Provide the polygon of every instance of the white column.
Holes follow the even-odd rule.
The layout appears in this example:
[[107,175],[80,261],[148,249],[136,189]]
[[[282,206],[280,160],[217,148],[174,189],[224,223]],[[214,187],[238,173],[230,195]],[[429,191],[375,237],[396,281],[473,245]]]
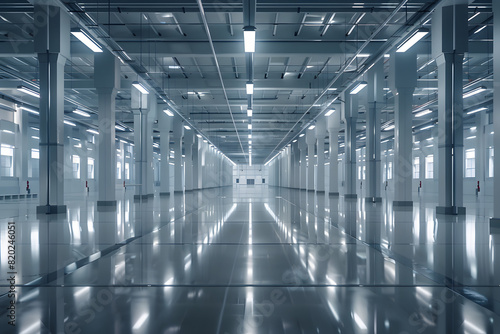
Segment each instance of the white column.
[[194,140],[194,135],[192,130],[186,130],[184,136],[184,142],[185,160],[184,158],[185,166],[185,191],[193,191],[193,170],[192,151]]
[[192,157],[193,169],[193,190],[197,190],[201,189],[199,176],[199,172],[201,168],[200,161],[201,163],[200,154],[200,144],[199,146],[201,139],[198,137],[194,137],[195,141],[193,145]]
[[38,55],[40,83],[40,157],[39,161],[40,167],[40,190],[39,194],[40,204],[37,208],[37,213],[66,213],[66,207],[64,201],[64,68],[65,64],[70,55],[69,47],[70,43],[69,37],[70,27],[68,15],[58,7],[36,3],[34,7],[34,14],[40,19],[34,36],[35,44],[35,51]]
[[382,182],[381,178],[382,174],[381,167],[381,148],[380,144],[381,140],[380,136],[381,122],[381,110],[383,103],[383,90],[385,78],[383,61],[381,60],[374,65],[372,69],[368,72],[368,111],[366,115],[366,193],[365,201],[376,202],[381,202],[381,188]]
[[[464,53],[468,51],[468,13],[467,4],[463,4],[443,7],[437,9],[433,15],[432,26],[432,52],[438,66],[438,142],[439,149],[438,164],[438,183],[439,205],[436,209],[436,213],[447,214],[465,214],[465,207],[463,207],[463,114],[463,61]],[[457,3],[464,1],[453,1]]]
[[325,147],[326,125],[326,122],[321,121],[316,123],[316,129],[315,127],[316,132],[317,148],[317,158],[316,160],[317,164],[316,181],[316,191],[321,193],[325,193],[325,158],[324,160],[325,155],[324,151]]
[[345,198],[357,198],[356,189],[356,133],[358,109],[358,105],[357,96],[346,93],[344,96],[344,111],[345,119],[344,117],[345,131],[345,158],[344,162],[345,166]]
[[99,135],[96,135],[97,143],[96,147],[98,151],[98,159],[97,163],[98,167],[97,179],[98,189],[98,206],[116,206],[116,196],[115,192],[116,184],[116,160],[115,137],[115,99],[120,83],[120,69],[118,59],[112,54],[106,50],[101,53],[94,54],[94,82],[98,95],[98,129]]
[[183,130],[184,130],[182,122],[177,116],[174,120],[173,133],[174,146],[173,144],[174,151],[174,193],[183,193],[183,171],[182,150]]
[[314,155],[315,151],[315,144],[316,140],[314,132],[314,130],[306,130],[306,137],[305,135],[308,150],[307,169],[307,186],[306,186],[308,191],[314,191],[314,169],[315,159]]
[[147,199],[148,167],[147,161],[148,157],[147,149],[148,143],[147,137],[148,117],[148,99],[147,95],[143,94],[133,87],[131,89],[131,108],[134,114],[134,140],[135,170],[135,192],[134,199]]
[[395,121],[394,140],[394,162],[393,175],[395,191],[395,199],[392,206],[412,206],[412,120],[413,93],[417,83],[417,77],[416,54],[410,51],[403,53],[394,52],[391,54],[390,75],[391,88],[394,94],[395,105],[394,112]]
[[300,189],[305,190],[307,189],[307,163],[306,159],[307,151],[307,145],[304,137],[300,137],[298,142],[298,146],[300,150]]
[[339,196],[338,179],[338,136],[340,128],[340,118],[341,110],[340,112],[340,105],[328,118],[329,145],[329,154],[330,158],[329,173],[329,195],[334,196]]
[[158,116],[160,135],[160,150],[161,154],[160,175],[160,196],[166,196],[170,195],[170,130],[172,126],[172,117],[169,117],[166,113],[162,111],[158,111]]
[[494,31],[493,36],[493,78],[494,82],[493,85],[494,89],[493,98],[493,119],[494,133],[493,137],[494,155],[494,188],[493,199],[494,203],[493,218],[489,219],[492,226],[500,226],[500,2],[496,1],[492,1],[493,11],[493,27]]

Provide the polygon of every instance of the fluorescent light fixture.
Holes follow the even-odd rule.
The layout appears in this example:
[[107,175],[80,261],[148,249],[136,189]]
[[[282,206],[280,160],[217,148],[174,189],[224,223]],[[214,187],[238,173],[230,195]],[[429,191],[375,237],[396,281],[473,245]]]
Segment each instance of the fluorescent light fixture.
[[252,140],[249,140],[248,143],[250,146],[252,144]]
[[75,127],[76,125],[76,124],[67,120],[64,120],[64,124],[65,124]]
[[245,52],[255,52],[255,40],[256,40],[254,27],[246,27],[244,31],[244,46]]
[[246,85],[246,92],[248,95],[252,95],[254,92],[254,84],[251,82],[247,82]]
[[167,109],[164,109],[163,112],[169,116],[172,117],[175,115],[172,113],[173,112]]
[[421,130],[426,130],[431,128],[435,125],[433,124],[431,125],[429,125],[424,127],[419,130],[423,131]]
[[93,129],[87,129],[86,131],[93,134],[98,135],[99,133],[99,132]]
[[422,111],[415,114],[415,117],[421,117],[428,114],[432,113],[432,110],[428,109],[423,111]]
[[14,134],[14,132],[9,130],[4,129],[3,131],[2,129],[2,132],[12,134]]
[[35,97],[40,98],[40,94],[37,92],[33,90],[21,85],[22,86],[18,86],[17,89],[22,92]]
[[352,25],[350,29],[347,33],[346,36],[348,36],[352,33],[356,26],[357,25],[353,25],[353,27]]
[[367,82],[365,81],[361,81],[351,90],[350,94],[353,95],[357,94],[363,89],[367,86]]
[[157,143],[153,143],[153,147],[158,148],[161,146]]
[[477,12],[467,20],[470,21],[474,19],[474,18],[481,14],[481,12]]
[[313,130],[315,127],[315,125],[312,125],[308,127],[309,130]]
[[32,129],[36,131],[39,131],[39,128],[33,127],[29,127]]
[[72,112],[74,113],[81,116],[86,117],[91,117],[89,116],[91,115],[86,112],[76,109]]
[[248,138],[252,138],[252,134],[248,134]]
[[132,84],[132,86],[136,88],[138,90],[143,94],[149,94],[149,92],[144,85],[138,82],[139,81],[134,81]]
[[469,129],[472,131],[476,131],[477,127],[475,126],[474,126]]
[[252,128],[252,124],[248,124],[248,129],[251,130]]
[[425,28],[420,28],[402,43],[398,46],[396,52],[405,52],[408,50],[419,41],[429,33],[429,30]]
[[296,139],[291,142],[293,143],[297,142],[297,139]]
[[253,110],[250,108],[248,108],[247,111],[247,115],[248,117],[252,117],[253,113]]
[[84,44],[90,49],[94,52],[103,52],[101,46],[96,42],[86,33],[83,30],[79,29],[75,29],[71,31],[71,34],[81,41]]
[[39,112],[33,109],[28,108],[23,106],[21,106],[20,109],[28,111],[30,113],[37,115],[39,115]]
[[41,139],[37,136],[32,136],[30,137],[37,140]]
[[388,126],[383,130],[385,131],[389,131],[394,129],[395,127],[395,125],[393,124]]
[[365,53],[361,53],[355,56],[358,58],[365,58],[370,57],[370,54]]
[[169,69],[180,69],[181,67],[177,65],[171,65],[167,67],[169,67]]
[[305,136],[305,134],[303,133],[299,135],[299,138]]
[[203,140],[204,143],[208,143],[208,141],[207,140]]
[[335,109],[332,109],[328,110],[325,114],[326,118],[327,117],[333,114],[334,111],[335,113]]
[[137,320],[132,329],[135,330],[137,330],[142,327],[142,326],[145,322],[149,316],[149,314],[147,313],[143,313],[140,318]]
[[474,31],[474,34],[476,34],[480,32],[486,28],[488,26],[484,25]]
[[191,130],[191,129],[188,125],[184,125],[184,128],[187,130]]
[[201,138],[203,137],[199,134],[195,135],[199,138]]
[[484,110],[488,110],[487,109],[486,107],[482,107],[468,112],[465,114],[469,115],[477,113]]
[[115,125],[115,129],[117,130],[124,131],[127,129],[124,127],[119,125]]
[[484,86],[480,86],[463,94],[463,98],[467,98],[473,96],[486,90],[486,87]]
[[477,137],[475,136],[470,136],[468,137],[464,138],[466,139],[473,139]]

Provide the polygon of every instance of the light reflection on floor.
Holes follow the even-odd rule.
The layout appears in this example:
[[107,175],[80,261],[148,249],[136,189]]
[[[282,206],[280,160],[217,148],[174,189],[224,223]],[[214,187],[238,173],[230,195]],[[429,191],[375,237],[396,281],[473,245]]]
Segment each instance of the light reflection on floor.
[[394,211],[389,202],[375,204],[287,189],[240,186],[236,188],[214,189],[152,199],[144,202],[134,202],[130,194],[120,194],[116,211],[99,212],[92,197],[68,199],[68,214],[61,216],[35,216],[36,201],[23,200],[0,203],[0,293],[7,293],[7,221],[16,221],[17,259],[17,325],[14,331],[7,325],[5,304],[9,301],[6,295],[0,298],[0,333],[39,333],[301,333],[494,333],[499,324],[500,270],[499,260],[500,232],[490,230],[485,208],[473,202],[467,216],[435,216],[435,204],[422,198],[415,203],[413,210]]

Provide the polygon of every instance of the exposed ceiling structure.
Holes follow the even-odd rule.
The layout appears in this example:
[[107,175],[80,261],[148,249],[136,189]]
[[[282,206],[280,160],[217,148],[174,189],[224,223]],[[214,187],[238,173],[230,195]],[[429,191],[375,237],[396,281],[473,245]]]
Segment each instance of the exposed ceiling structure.
[[[130,109],[131,83],[139,79],[157,92],[159,103],[174,111],[236,163],[248,163],[251,138],[253,164],[263,164],[293,140],[316,119],[320,119],[329,108],[339,108],[339,101],[334,99],[363,76],[372,64],[379,59],[389,60],[388,53],[402,40],[420,27],[431,29],[432,11],[441,1],[411,0],[381,2],[369,0],[359,3],[343,0],[289,1],[269,0],[226,2],[211,0],[168,1],[164,0],[96,0],[76,1],[54,0],[56,4],[70,10],[73,28],[83,28],[103,46],[113,51],[121,60],[121,88],[117,96],[117,120],[127,131],[116,131],[119,137],[132,138],[133,118]],[[27,0],[15,0],[0,5],[0,93],[4,98],[36,108],[39,100],[16,90],[22,84],[37,89],[38,64],[33,45],[33,5]],[[470,52],[465,59],[464,83],[466,90],[481,86],[487,87],[485,93],[465,101],[466,112],[482,107],[491,110],[492,42],[491,1],[474,1],[469,6],[469,34]],[[67,62],[65,77],[65,109],[68,118],[91,127],[97,123],[97,97],[93,80],[93,52],[71,36],[71,59]],[[436,66],[431,57],[431,33],[416,45],[418,53],[418,87],[414,96],[415,111],[433,110],[414,120],[415,132],[436,121],[437,78]],[[243,28],[254,25],[256,29],[256,50],[250,54],[244,50]],[[389,127],[392,120],[392,94],[387,87],[382,127]],[[80,117],[72,112],[77,107],[90,113],[91,117]],[[359,138],[363,137],[364,118],[361,113],[358,126]],[[245,86],[250,80],[254,85],[253,95],[249,98]],[[383,137],[390,137],[393,131],[383,131]],[[252,107],[252,117],[247,116],[248,106]]]

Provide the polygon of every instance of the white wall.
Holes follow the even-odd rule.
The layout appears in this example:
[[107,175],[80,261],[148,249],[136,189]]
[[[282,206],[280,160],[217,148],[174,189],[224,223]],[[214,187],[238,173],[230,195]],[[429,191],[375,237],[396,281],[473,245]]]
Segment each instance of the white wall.
[[245,165],[237,165],[233,167],[233,185],[236,185],[236,179],[239,179],[239,185],[247,185],[247,179],[254,179],[256,185],[263,185],[263,179],[265,179],[265,184],[269,184],[268,170],[267,166],[261,165],[255,165],[251,166]]

